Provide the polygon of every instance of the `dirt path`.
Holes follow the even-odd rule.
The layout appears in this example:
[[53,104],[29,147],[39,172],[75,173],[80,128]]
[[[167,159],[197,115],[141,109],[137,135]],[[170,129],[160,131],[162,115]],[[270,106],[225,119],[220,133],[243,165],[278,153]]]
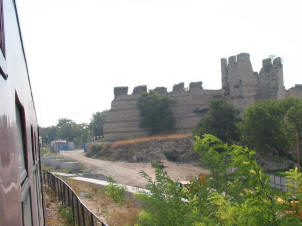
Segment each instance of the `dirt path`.
[[[154,179],[154,170],[150,163],[138,163],[116,162],[89,158],[85,156],[83,150],[76,150],[74,151],[62,151],[61,155],[75,160],[83,164],[93,173],[104,174],[102,175],[110,176],[119,183],[134,186],[145,187],[146,183],[146,180],[140,176],[139,172],[142,170]],[[180,181],[185,181],[189,180],[194,177],[197,177],[201,173],[208,173],[208,171],[200,167],[194,166],[191,164],[179,164],[167,161],[163,161],[166,170],[168,174],[171,178],[176,179]]]

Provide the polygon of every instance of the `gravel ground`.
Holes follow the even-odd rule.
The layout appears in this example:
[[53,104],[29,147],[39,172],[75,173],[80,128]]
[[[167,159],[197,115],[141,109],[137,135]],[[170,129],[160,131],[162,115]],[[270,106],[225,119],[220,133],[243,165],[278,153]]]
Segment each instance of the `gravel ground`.
[[[154,170],[150,163],[138,163],[116,162],[98,159],[89,158],[85,156],[83,150],[75,150],[73,151],[62,151],[60,154],[65,157],[75,160],[79,162],[87,167],[87,171],[92,174],[101,174],[106,176],[110,176],[119,183],[128,185],[141,187],[145,187],[146,183],[146,180],[140,176],[139,172],[143,171],[153,178],[154,178]],[[194,177],[198,177],[200,173],[208,174],[208,171],[200,167],[195,166],[191,164],[180,163],[182,164],[166,161],[162,161],[168,174],[172,179],[182,181],[187,181]]]

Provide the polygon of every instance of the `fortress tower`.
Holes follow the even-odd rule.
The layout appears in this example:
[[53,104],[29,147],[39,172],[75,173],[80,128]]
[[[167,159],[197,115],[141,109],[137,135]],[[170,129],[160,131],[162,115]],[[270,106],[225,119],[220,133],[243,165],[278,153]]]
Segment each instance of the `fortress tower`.
[[280,99],[285,98],[285,91],[283,77],[283,69],[280,57],[273,60],[269,58],[263,60],[262,67],[259,73],[253,71],[249,54],[245,53],[242,53],[238,55],[229,57],[227,62],[226,58],[221,59],[222,83],[222,87],[225,98],[237,108],[242,111],[248,106],[255,103],[257,101],[267,99]]
[[251,63],[249,54],[245,53],[241,53],[240,55],[228,57],[228,62],[225,58],[221,59],[222,84],[222,87],[225,98],[234,105],[235,108],[242,110],[247,106],[255,103],[257,93],[258,75],[253,71]]
[[283,76],[283,68],[280,57],[276,58],[272,61],[271,59],[267,59],[263,60],[262,69],[261,69],[258,77],[259,79],[258,87],[257,92],[257,100],[270,99],[280,99],[285,98],[285,90]]

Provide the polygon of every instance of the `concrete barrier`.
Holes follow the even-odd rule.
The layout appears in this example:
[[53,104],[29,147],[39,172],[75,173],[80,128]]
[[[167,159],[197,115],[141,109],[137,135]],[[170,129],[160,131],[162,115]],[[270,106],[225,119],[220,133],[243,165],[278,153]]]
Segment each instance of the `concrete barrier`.
[[80,163],[76,162],[61,162],[60,167],[62,169],[77,170],[81,169],[81,167]]
[[81,164],[77,162],[71,162],[67,160],[62,159],[58,159],[47,157],[42,157],[41,159],[42,163],[43,163],[49,166],[52,166],[59,169],[79,170],[81,169]]

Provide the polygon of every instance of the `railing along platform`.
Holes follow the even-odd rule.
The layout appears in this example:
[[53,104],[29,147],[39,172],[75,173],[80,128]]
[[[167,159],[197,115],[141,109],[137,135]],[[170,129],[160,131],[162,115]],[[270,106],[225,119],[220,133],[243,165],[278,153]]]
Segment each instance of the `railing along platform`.
[[109,226],[104,223],[94,214],[91,211],[80,199],[69,185],[58,177],[51,173],[43,170],[43,183],[49,187],[55,194],[65,207],[71,207],[73,218],[73,224],[77,226]]

